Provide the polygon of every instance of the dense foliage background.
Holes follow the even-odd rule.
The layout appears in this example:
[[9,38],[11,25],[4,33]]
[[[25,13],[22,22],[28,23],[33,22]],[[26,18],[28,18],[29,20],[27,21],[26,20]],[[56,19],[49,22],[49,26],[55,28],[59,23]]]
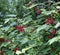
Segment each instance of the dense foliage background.
[[60,55],[60,4],[59,0],[1,0],[0,3],[0,55]]

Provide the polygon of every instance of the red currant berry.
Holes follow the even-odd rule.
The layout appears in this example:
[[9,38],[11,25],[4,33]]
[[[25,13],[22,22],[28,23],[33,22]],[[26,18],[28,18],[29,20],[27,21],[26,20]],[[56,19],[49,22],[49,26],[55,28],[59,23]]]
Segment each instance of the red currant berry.
[[53,36],[54,35],[56,34],[56,30],[55,28],[52,32]]
[[14,50],[15,53],[17,50],[20,50],[20,48],[16,47]]
[[25,32],[24,27],[22,26],[16,26],[16,29],[20,31],[21,32]]
[[45,22],[48,24],[53,24],[54,20],[54,18],[47,18],[49,19]]

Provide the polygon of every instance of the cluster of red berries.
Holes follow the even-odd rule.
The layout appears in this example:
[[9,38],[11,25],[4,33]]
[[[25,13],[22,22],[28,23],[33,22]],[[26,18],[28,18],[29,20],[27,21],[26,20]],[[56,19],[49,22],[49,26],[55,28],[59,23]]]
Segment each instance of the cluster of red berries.
[[53,29],[51,33],[52,35],[48,36],[48,38],[51,38],[49,39],[53,38],[52,34],[53,35],[55,35],[57,31],[56,30],[55,28],[54,31]]
[[[4,38],[0,38],[0,41],[1,43],[4,42]],[[4,51],[2,50],[0,50],[0,55],[3,55]],[[14,50],[15,53],[17,50],[20,50],[17,46]],[[12,42],[8,39],[5,39],[5,42]]]
[[[48,18],[46,22],[46,24],[53,24],[55,19],[53,18]],[[53,35],[55,35],[57,31],[56,29],[53,29],[51,33]],[[52,36],[48,36],[49,39],[50,37],[50,39],[54,37]]]
[[[0,38],[0,43],[5,42],[12,42],[8,39],[3,40],[5,39],[4,38]],[[2,50],[0,50],[0,55],[3,55],[4,53],[4,51]]]
[[[17,52],[15,51],[20,50],[20,48],[16,47],[15,46],[14,52]],[[3,55],[4,53],[4,51],[2,50],[0,50],[0,55]]]
[[54,20],[54,18],[48,18],[46,22],[46,24],[53,24]]
[[20,31],[21,32],[25,32],[24,27],[22,26],[16,26],[16,29]]

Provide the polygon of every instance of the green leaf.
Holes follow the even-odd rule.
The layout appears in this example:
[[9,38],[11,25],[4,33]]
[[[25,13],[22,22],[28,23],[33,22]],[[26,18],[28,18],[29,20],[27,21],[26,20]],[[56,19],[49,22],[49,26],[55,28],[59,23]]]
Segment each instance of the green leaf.
[[60,9],[60,6],[56,6],[57,9]]
[[50,15],[52,13],[56,13],[56,11],[54,10],[50,10],[52,11],[45,11],[41,13],[44,15]]
[[44,54],[48,54],[48,51],[52,49],[50,48],[46,48],[48,49],[44,49],[43,52]]
[[23,44],[24,44],[28,42],[29,40],[26,38],[25,38],[20,41],[22,45]]
[[60,34],[60,30],[59,31],[58,29],[57,34]]
[[37,31],[37,33],[42,30],[47,28],[49,26],[46,24],[43,25],[38,27],[36,31]]
[[14,22],[9,25],[12,26],[13,26],[17,24],[18,23]]
[[11,26],[5,26],[7,27],[3,27],[2,30],[8,31],[10,27]]
[[14,55],[14,52],[12,51],[7,51],[8,55]]
[[32,20],[31,16],[28,16],[24,18],[24,22],[23,25],[25,25],[32,21]]
[[3,25],[0,25],[1,28]]
[[10,46],[10,42],[6,43],[4,43],[0,46],[2,47],[3,45],[5,47]]
[[55,28],[58,28],[60,26],[60,22],[58,22],[55,26]]
[[8,22],[9,22],[10,19],[5,19],[4,25],[5,24]]
[[26,9],[31,9],[39,4],[32,4],[31,6]]
[[53,44],[55,42],[60,40],[60,36],[56,36],[58,37],[55,37],[51,39],[48,41],[49,45]]

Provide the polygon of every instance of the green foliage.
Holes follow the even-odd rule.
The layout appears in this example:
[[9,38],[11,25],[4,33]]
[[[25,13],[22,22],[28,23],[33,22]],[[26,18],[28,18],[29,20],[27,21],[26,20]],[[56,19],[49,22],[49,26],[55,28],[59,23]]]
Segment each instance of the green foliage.
[[[38,0],[30,0],[32,1],[28,0],[17,0],[11,1],[13,0],[9,1],[11,0],[1,0],[0,3],[1,4],[0,7],[1,8],[0,11],[1,14],[0,14],[1,19],[0,17],[0,55],[2,54],[3,55],[56,55],[60,54],[60,6],[57,5],[60,4],[59,2],[55,3],[53,2],[55,1],[50,1],[50,2],[48,1],[41,3],[42,1],[40,3],[40,0],[36,1]],[[2,15],[4,16],[1,17],[1,15]],[[2,51],[3,49],[3,53]]]

